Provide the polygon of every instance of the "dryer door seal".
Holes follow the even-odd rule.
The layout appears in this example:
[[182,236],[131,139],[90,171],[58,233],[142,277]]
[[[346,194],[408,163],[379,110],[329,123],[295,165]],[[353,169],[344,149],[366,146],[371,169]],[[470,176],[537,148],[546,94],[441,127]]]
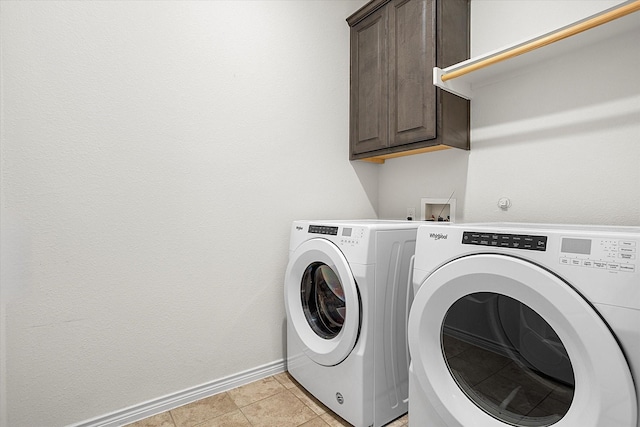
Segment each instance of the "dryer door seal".
[[[353,275],[346,259],[337,246],[325,239],[318,238],[306,241],[291,254],[285,275],[285,307],[296,334],[304,344],[306,355],[317,363],[326,366],[334,366],[343,361],[350,353],[357,342],[361,319],[359,295]],[[309,282],[317,279],[320,283],[316,289]]]
[[[442,336],[448,311],[458,300],[481,293],[504,295],[525,305],[537,313],[555,332],[566,349],[575,377],[575,390],[570,406],[562,418],[553,423],[553,427],[589,427],[614,426],[636,427],[637,401],[632,377],[626,360],[613,334],[591,305],[567,283],[543,268],[521,259],[503,255],[479,254],[456,259],[435,270],[423,283],[417,293],[412,306],[408,327],[409,344],[415,381],[429,399],[440,417],[447,422],[447,426],[503,427],[507,421],[480,408],[458,384],[449,370],[449,365],[443,354]],[[508,424],[519,426],[545,425],[525,416],[521,422],[510,420]]]

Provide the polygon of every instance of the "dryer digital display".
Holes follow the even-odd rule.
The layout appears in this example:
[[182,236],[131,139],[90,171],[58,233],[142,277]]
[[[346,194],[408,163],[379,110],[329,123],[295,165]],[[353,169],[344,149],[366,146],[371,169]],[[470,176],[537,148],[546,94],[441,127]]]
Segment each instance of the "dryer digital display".
[[561,245],[561,252],[568,253],[587,255],[591,255],[591,240],[589,239],[563,238]]

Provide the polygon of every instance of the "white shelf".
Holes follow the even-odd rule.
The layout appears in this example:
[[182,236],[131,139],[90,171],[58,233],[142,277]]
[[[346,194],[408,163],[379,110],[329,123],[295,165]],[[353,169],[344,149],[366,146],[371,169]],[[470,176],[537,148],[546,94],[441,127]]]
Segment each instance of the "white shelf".
[[565,53],[632,30],[640,30],[640,13],[634,13],[640,11],[640,0],[629,0],[614,7],[566,26],[523,42],[512,45],[459,63],[443,69],[437,67],[433,68],[433,84],[445,90],[467,99],[472,99],[474,85],[489,83],[507,73],[511,73],[541,62],[552,59]]

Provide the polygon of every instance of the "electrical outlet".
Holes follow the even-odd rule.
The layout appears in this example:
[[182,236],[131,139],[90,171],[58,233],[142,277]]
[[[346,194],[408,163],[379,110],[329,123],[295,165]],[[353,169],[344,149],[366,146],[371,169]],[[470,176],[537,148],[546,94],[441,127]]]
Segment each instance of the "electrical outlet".
[[415,208],[413,207],[408,207],[407,210],[407,219],[412,220],[416,219],[415,218]]

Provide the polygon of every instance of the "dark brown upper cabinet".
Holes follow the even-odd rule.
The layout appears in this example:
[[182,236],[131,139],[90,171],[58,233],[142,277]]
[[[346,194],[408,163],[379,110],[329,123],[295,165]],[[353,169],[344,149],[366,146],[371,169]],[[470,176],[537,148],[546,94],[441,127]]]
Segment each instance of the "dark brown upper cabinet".
[[469,101],[444,91],[432,84],[433,67],[444,67],[467,59],[469,55],[469,0],[372,0],[347,19],[351,31],[350,94],[350,159],[383,163],[385,159],[454,147],[469,150]]

